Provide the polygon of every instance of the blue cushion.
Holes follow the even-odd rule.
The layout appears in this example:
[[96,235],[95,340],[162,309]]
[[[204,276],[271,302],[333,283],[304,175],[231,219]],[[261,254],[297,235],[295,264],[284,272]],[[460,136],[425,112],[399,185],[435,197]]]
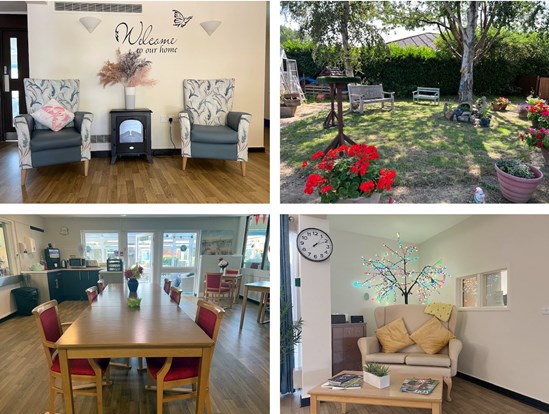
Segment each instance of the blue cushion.
[[37,152],[63,148],[80,147],[82,142],[80,133],[74,128],[65,128],[57,132],[54,132],[48,129],[34,130],[32,133],[32,137],[30,143],[31,152]]
[[191,132],[191,141],[199,143],[224,144],[236,144],[238,141],[238,132],[226,126],[215,126],[193,125]]

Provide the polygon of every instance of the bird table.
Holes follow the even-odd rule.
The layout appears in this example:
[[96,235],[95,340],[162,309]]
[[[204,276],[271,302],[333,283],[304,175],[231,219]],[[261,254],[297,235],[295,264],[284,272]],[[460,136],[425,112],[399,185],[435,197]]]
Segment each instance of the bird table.
[[[360,82],[360,78],[349,76],[337,76],[322,76],[317,78],[318,84],[327,84],[330,86],[331,94],[331,109],[324,122],[324,128],[335,126],[335,121],[337,118],[338,134],[326,148],[325,152],[343,145],[346,141],[351,144],[355,144],[355,142],[343,133],[343,89],[350,83]],[[337,96],[337,113],[335,110],[334,100]]]

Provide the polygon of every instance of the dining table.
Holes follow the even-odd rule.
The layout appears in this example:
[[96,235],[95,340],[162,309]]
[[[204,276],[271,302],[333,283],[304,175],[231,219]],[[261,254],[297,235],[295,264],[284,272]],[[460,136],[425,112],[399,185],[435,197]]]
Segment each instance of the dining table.
[[178,306],[165,293],[161,287],[154,284],[140,283],[136,296],[141,298],[140,307],[130,308],[127,300],[130,294],[126,284],[109,284],[91,305],[87,307],[56,342],[59,356],[66,414],[74,414],[72,381],[69,367],[70,359],[83,358],[165,357],[200,357],[199,376],[195,413],[204,413],[214,341]]
[[247,283],[243,286],[245,287],[244,291],[242,307],[241,311],[240,330],[242,330],[245,314],[245,312],[248,296],[249,291],[256,291],[261,293],[261,297],[259,303],[257,322],[260,323],[261,314],[263,307],[266,306],[266,297],[270,292],[270,281],[260,281],[258,282]]

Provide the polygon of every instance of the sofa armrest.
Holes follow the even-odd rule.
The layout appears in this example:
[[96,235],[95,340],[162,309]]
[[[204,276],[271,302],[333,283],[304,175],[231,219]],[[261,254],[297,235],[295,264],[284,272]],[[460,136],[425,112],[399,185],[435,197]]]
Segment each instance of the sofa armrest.
[[91,158],[91,125],[93,121],[93,115],[91,112],[75,111],[74,125],[76,130],[80,133],[82,138],[81,149],[81,161],[89,161]]
[[183,111],[179,113],[181,144],[181,153],[183,157],[187,157],[191,158],[191,116],[189,111]]
[[237,160],[246,162],[248,158],[249,126],[251,122],[252,118],[251,114],[242,112],[229,112],[227,116],[227,125],[232,129],[239,132],[238,133],[237,156]]
[[361,353],[362,357],[362,364],[366,363],[365,362],[366,355],[371,354],[377,353],[381,352],[381,348],[377,337],[373,336],[374,337],[363,337],[358,339],[357,344]]
[[457,339],[451,339],[449,342],[449,355],[451,362],[451,376],[455,376],[457,372],[458,358],[460,353],[462,349],[462,344],[461,340]]
[[22,114],[14,117],[14,125],[17,133],[19,156],[19,169],[28,169],[32,168],[32,162],[30,146],[31,133],[34,129],[34,120],[30,114]]

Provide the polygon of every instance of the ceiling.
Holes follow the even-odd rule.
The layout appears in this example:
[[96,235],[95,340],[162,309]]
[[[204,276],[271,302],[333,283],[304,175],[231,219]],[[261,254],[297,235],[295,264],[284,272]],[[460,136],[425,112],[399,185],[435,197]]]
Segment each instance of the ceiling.
[[329,215],[330,229],[335,229],[381,238],[392,239],[396,239],[397,232],[400,233],[401,239],[407,242],[419,244],[471,217],[470,215]]
[[27,11],[27,2],[23,1],[0,1],[0,14],[21,13],[26,13]]

